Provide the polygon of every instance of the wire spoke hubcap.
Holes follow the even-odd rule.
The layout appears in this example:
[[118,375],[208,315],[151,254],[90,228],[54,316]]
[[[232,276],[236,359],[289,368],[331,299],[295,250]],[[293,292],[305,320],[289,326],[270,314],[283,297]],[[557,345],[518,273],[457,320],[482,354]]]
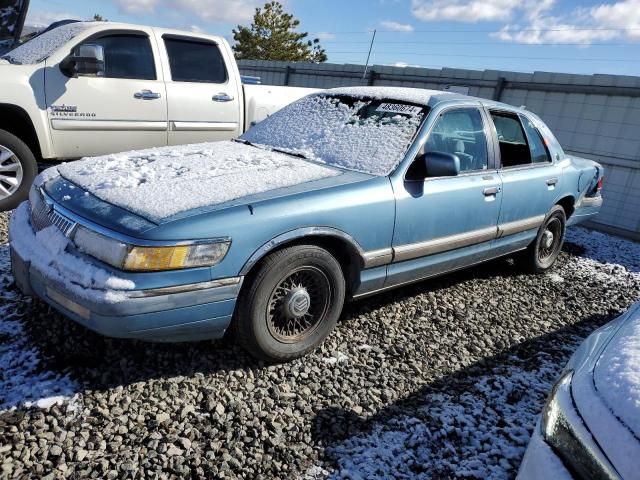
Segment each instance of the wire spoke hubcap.
[[329,308],[332,294],[330,281],[323,271],[315,267],[304,266],[290,273],[277,284],[270,297],[267,307],[267,326],[274,338],[284,343],[296,343],[311,335],[323,321]]
[[21,186],[23,178],[23,168],[17,156],[7,147],[0,145],[0,199],[4,199],[14,194]]

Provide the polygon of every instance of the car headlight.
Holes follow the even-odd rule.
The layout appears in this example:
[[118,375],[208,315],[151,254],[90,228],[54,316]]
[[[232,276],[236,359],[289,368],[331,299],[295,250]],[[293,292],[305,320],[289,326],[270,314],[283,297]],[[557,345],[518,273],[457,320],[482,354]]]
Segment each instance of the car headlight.
[[132,245],[110,238],[88,229],[80,226],[74,236],[74,243],[80,251],[96,258],[116,268],[128,271],[163,271],[216,265],[223,260],[230,246],[230,241],[218,241],[207,243],[196,243],[184,245],[166,246],[142,246]]
[[618,479],[619,477],[602,451],[598,447],[575,407],[571,391],[571,383],[574,371],[568,370],[554,386],[542,413],[541,428],[544,439],[577,477],[583,479]]

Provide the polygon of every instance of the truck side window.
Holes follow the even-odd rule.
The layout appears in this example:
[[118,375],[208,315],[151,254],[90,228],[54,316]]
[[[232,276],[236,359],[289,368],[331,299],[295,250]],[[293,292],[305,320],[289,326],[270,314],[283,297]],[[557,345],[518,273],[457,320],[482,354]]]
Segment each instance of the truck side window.
[[104,48],[105,64],[105,72],[104,77],[109,78],[156,80],[156,74],[153,54],[150,42],[148,37],[140,35],[122,34],[114,34],[88,40],[83,43],[100,45]]
[[210,42],[177,38],[165,37],[164,40],[168,55],[171,72],[172,80],[179,82],[218,83],[223,83],[227,81],[227,72],[224,60],[220,51],[217,45]]
[[551,158],[546,147],[539,131],[528,118],[521,116],[531,152],[533,163],[547,163],[551,161]]
[[487,144],[482,117],[478,109],[472,108],[462,108],[445,112],[441,115],[430,134],[425,147],[426,152],[434,151],[455,154],[460,158],[460,172],[478,170],[484,170],[488,168]]
[[532,160],[531,152],[529,148],[523,128],[518,116],[514,114],[502,112],[491,112],[491,116],[494,123],[499,143],[500,150],[501,164],[503,168],[531,164]]

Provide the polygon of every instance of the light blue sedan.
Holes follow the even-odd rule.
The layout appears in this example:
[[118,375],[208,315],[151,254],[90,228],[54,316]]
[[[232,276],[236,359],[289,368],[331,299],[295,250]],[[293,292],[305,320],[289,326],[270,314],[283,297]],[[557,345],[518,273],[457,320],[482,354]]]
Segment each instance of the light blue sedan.
[[336,324],[346,298],[358,298],[514,253],[529,270],[540,272],[551,268],[563,244],[566,226],[594,217],[602,204],[603,168],[595,162],[566,155],[546,125],[533,113],[499,103],[455,94],[416,89],[371,87],[328,90],[299,100],[260,123],[236,141],[163,148],[87,159],[55,167],[40,174],[27,201],[14,212],[9,230],[16,283],[27,294],[36,295],[76,321],[104,335],[160,341],[178,341],[220,338],[232,326],[240,342],[254,355],[270,361],[283,361],[301,356],[321,343]]

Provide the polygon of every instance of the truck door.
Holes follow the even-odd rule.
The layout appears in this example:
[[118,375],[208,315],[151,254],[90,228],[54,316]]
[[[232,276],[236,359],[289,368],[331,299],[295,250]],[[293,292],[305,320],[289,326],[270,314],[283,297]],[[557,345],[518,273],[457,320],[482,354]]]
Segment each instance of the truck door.
[[142,29],[134,31],[103,31],[80,42],[73,50],[78,50],[80,45],[96,44],[103,47],[105,68],[103,76],[80,76],[70,79],[57,65],[47,65],[45,76],[46,102],[55,152],[58,157],[69,158],[110,153],[157,146],[167,145],[167,126],[166,93],[155,43],[150,38],[151,30]]
[[162,34],[161,43],[166,51],[165,62],[167,98],[168,98],[169,144],[175,145],[232,139],[242,133],[241,122],[243,103],[241,86],[237,77],[226,66],[235,61],[229,54],[226,48],[222,48],[213,40],[197,37],[169,34]]

